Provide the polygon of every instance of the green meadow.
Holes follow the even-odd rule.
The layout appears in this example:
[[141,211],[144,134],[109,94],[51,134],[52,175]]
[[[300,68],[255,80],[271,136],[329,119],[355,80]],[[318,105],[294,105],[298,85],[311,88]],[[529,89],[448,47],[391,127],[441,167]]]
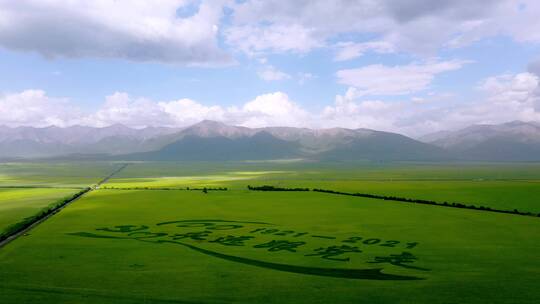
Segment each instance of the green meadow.
[[214,163],[154,163],[150,162],[131,165],[108,182],[107,186],[120,188],[141,187],[157,188],[168,187],[228,187],[232,189],[245,189],[248,183],[255,186],[268,185],[283,187],[297,187],[320,188],[348,192],[355,192],[430,200],[441,202],[458,202],[504,210],[515,210],[540,214],[540,164],[532,164],[380,164],[358,163],[348,164],[338,163],[330,164],[308,163]]
[[0,234],[8,227],[22,220],[35,214],[57,201],[73,194],[78,190],[70,189],[26,188],[0,188]]
[[[284,187],[308,187],[448,201],[481,202],[484,206],[540,212],[540,164],[342,164],[258,162],[226,163],[132,163],[98,188],[90,192],[16,240],[0,248],[0,303],[431,303],[536,303],[540,293],[540,217],[397,202],[314,192],[248,191],[246,185],[272,185]],[[17,180],[50,188],[0,189],[0,217],[4,214],[3,204],[22,206],[31,202],[31,191],[44,202],[76,190],[51,188],[59,185],[86,186],[93,185],[119,167],[118,163],[51,163],[47,164],[0,164],[4,180]],[[227,191],[199,191],[203,188],[227,187]],[[69,166],[81,169],[69,175]]]
[[94,184],[115,169],[119,165],[111,162],[35,162],[13,163],[0,163],[0,187],[11,187],[9,186],[19,187],[23,186],[34,187],[82,188]]
[[[540,260],[536,257],[540,246],[540,222],[537,218],[431,206],[420,206],[316,193],[250,192],[242,190],[226,192],[172,191],[138,191],[98,190],[85,197],[35,229],[28,235],[0,250],[0,300],[4,303],[28,303],[38,301],[42,303],[138,303],[144,302],[215,303],[372,303],[506,303],[510,300],[521,303],[535,303],[539,294]],[[380,273],[390,277],[369,274],[355,278],[301,273],[295,267],[354,270],[381,269]],[[224,242],[230,237],[244,237],[235,246]],[[326,248],[342,249],[332,251],[325,257]],[[257,260],[261,265],[246,263]],[[287,265],[276,269],[276,265]]]

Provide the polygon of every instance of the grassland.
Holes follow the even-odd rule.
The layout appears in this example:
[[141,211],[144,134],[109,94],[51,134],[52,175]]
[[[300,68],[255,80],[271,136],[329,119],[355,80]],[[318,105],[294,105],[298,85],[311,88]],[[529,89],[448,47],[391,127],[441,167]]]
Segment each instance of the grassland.
[[[540,218],[534,217],[405,203],[313,192],[263,192],[246,190],[247,184],[319,188],[448,201],[480,202],[501,208],[539,210],[540,164],[497,164],[415,164],[209,163],[132,163],[98,189],[94,190],[15,241],[0,249],[0,303],[385,303],[536,303],[540,293],[537,287],[540,283]],[[46,188],[0,189],[0,206],[22,206],[30,202],[29,192],[44,203],[62,191],[76,192],[78,187],[94,184],[118,168],[118,163],[58,163],[54,164],[18,164],[0,165],[4,180],[0,182],[0,188],[20,184]],[[205,187],[227,187],[229,191],[158,190],[162,188],[190,189]]]
[[19,187],[23,186],[28,187],[35,187],[82,188],[92,185],[118,167],[118,163],[106,162],[35,162],[13,163],[0,163],[0,187]]
[[131,165],[109,182],[107,186],[120,188],[139,187],[191,187],[195,186],[226,187],[233,189],[245,189],[246,185],[270,185],[284,187],[302,187],[330,189],[339,191],[368,193],[445,202],[458,202],[505,210],[518,210],[540,214],[540,165],[536,164],[370,164],[363,163],[351,164],[313,164],[309,163],[287,164],[271,163],[139,163]]
[[72,195],[78,191],[73,189],[66,189],[34,188],[0,188],[0,234],[8,227],[20,221],[37,213],[41,210],[61,199]]
[[[520,303],[535,303],[539,295],[540,261],[536,256],[540,247],[540,221],[536,218],[430,206],[421,206],[317,193],[266,193],[237,190],[205,194],[192,191],[133,191],[99,190],[93,192],[32,231],[31,235],[18,240],[0,251],[0,302],[5,303],[115,303],[152,303],[169,302],[190,303]],[[407,280],[352,279],[303,274],[229,260],[195,250],[182,244],[186,244],[224,255],[294,267],[355,269],[382,268],[382,273],[422,279]],[[229,230],[201,229],[201,222],[158,225],[167,221],[208,220],[216,225],[232,224],[215,221],[238,221],[242,227]],[[317,254],[317,249],[344,245],[356,248],[362,252],[351,252],[327,258]],[[394,265],[389,263],[369,263],[404,252],[412,254],[417,260]],[[305,242],[301,246],[272,251],[270,247],[255,247],[273,241]],[[252,236],[241,246],[227,246],[214,240],[229,236]],[[185,234],[201,230],[212,232],[198,240]],[[355,243],[346,243],[352,236]]]

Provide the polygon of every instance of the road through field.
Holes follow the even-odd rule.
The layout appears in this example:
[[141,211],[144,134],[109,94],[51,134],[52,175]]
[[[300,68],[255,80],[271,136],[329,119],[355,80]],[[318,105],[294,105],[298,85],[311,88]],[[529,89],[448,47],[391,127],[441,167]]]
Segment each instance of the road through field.
[[101,180],[98,183],[84,191],[79,195],[61,205],[57,208],[53,210],[45,216],[35,221],[25,228],[11,235],[5,239],[0,242],[0,249],[2,248],[12,241],[25,234],[54,215],[59,212],[64,208],[83,197],[87,193],[99,188],[99,186],[105,183],[116,174],[117,174],[128,166],[130,164],[124,164]]

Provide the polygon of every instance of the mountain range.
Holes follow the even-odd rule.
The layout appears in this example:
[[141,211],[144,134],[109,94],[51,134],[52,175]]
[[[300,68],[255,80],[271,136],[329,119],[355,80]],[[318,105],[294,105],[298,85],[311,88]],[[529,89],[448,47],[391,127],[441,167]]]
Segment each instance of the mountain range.
[[474,125],[460,130],[438,132],[415,139],[400,134],[366,129],[350,129],[342,128],[316,129],[284,127],[251,128],[229,125],[214,121],[206,120],[188,127],[182,128],[150,127],[142,129],[135,129],[120,125],[97,128],[84,126],[35,128],[31,127],[0,127],[0,159],[49,158],[64,159],[71,158],[126,160],[199,160],[210,161],[243,160],[300,159],[343,161],[367,160],[376,161],[450,161],[455,160],[478,161],[540,161],[540,124],[517,121],[496,125]]
[[435,133],[424,136],[420,140],[442,148],[452,153],[461,159],[470,160],[499,161],[536,161],[540,160],[540,124],[532,122],[513,121],[508,123],[496,125],[475,125],[459,130],[452,132],[448,131]]

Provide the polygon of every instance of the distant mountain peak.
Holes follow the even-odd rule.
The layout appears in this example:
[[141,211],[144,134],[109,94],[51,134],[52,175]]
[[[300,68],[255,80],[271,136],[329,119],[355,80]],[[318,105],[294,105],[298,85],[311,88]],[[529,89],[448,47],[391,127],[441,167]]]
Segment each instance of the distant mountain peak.
[[512,126],[529,125],[535,125],[535,123],[533,122],[529,122],[519,120],[515,120],[505,123],[501,124],[503,125]]
[[102,127],[99,129],[106,130],[119,130],[123,131],[128,130],[135,130],[137,129],[131,128],[123,124],[119,123],[116,123],[108,126]]
[[231,138],[233,138],[252,135],[254,130],[244,127],[227,125],[227,124],[221,122],[210,120],[204,120],[200,122],[188,127],[179,132],[179,137],[190,135],[205,137],[216,137],[221,136]]
[[234,128],[234,126],[228,125],[222,122],[211,120],[203,120],[199,122],[185,128],[186,130],[190,129],[191,130],[217,130],[229,128]]
[[218,121],[205,119],[197,123],[190,126],[190,128],[203,128],[201,127],[208,128],[217,128],[228,127],[230,126],[226,124]]
[[445,131],[427,135],[423,137],[424,141],[452,151],[460,152],[462,158],[476,159],[498,161],[502,160],[511,161],[523,161],[540,160],[540,127],[534,122],[512,121],[507,123],[497,124],[482,124],[474,125],[455,131]]

